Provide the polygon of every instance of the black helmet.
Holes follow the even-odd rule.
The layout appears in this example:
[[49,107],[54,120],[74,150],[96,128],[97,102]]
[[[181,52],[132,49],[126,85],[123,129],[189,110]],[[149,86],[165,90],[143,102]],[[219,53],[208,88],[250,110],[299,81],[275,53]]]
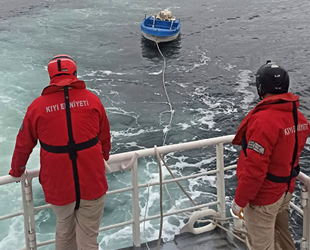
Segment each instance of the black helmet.
[[256,74],[256,83],[258,94],[259,95],[261,99],[266,93],[277,94],[287,93],[288,92],[289,84],[289,76],[286,70],[275,63],[268,60],[266,63],[259,68]]

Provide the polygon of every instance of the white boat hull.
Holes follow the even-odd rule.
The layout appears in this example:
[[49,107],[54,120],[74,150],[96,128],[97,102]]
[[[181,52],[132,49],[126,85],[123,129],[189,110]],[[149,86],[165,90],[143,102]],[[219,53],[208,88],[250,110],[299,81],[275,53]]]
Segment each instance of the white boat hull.
[[164,37],[162,37],[150,35],[142,31],[142,33],[143,37],[144,37],[149,40],[152,41],[160,43],[161,42],[169,42],[174,40],[179,36],[179,32],[176,34],[172,36]]

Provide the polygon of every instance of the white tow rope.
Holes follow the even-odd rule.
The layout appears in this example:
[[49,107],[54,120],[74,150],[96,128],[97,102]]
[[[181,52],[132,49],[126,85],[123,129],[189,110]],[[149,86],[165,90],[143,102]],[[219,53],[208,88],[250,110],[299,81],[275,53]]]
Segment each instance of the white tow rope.
[[159,47],[159,46],[158,42],[155,42],[158,50],[162,57],[164,61],[162,72],[162,80],[163,86],[168,103],[170,111],[170,120],[166,131],[164,131],[164,136],[163,145],[165,145],[166,140],[169,130],[170,130],[173,117],[174,111],[172,107],[172,105],[166,88],[165,81],[165,76],[166,64],[166,60],[164,56]]
[[[168,126],[164,129],[164,134],[163,145],[165,145],[167,137],[169,130],[170,130],[174,112],[172,106],[169,95],[168,94],[165,82],[166,61],[166,60],[163,54],[160,49],[159,44],[156,40],[155,42],[158,50],[163,59],[164,62],[162,72],[162,82],[165,93],[168,103],[170,111],[170,118]],[[159,169],[160,181],[160,211],[161,215],[160,220],[160,224],[159,235],[156,249],[159,250],[160,248],[161,237],[162,233],[163,225],[163,216],[162,197],[162,167],[160,163],[159,153],[158,153],[156,145],[155,148],[157,156],[157,160]],[[168,191],[167,187],[165,184],[165,188],[168,194],[170,195]]]
[[[171,127],[173,116],[174,111],[167,90],[165,83],[165,82],[166,60],[164,56],[159,47],[159,45],[157,41],[155,41],[158,50],[163,59],[164,62],[162,72],[162,82],[165,93],[167,100],[169,106],[170,118],[168,126],[164,129],[164,134],[163,145],[165,145],[168,133]],[[160,160],[159,155],[157,155],[157,159],[159,168],[160,168],[159,172],[160,178],[160,212],[161,210],[160,224],[159,235],[156,249],[158,250],[160,247],[161,238],[163,226],[163,218],[162,197],[162,174]],[[148,206],[149,196],[149,184],[148,186],[148,197],[146,205],[144,217],[146,218]],[[144,225],[143,227],[145,240],[147,249],[151,250],[150,249],[147,243],[145,229],[145,222],[144,220]],[[169,195],[170,195],[167,189],[166,184],[165,187]],[[155,149],[156,151],[156,147],[155,145]]]

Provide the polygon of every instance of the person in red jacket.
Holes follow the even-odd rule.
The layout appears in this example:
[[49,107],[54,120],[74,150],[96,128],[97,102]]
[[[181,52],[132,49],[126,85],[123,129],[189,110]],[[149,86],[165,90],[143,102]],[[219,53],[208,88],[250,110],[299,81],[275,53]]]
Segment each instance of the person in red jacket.
[[240,125],[232,143],[242,146],[237,166],[237,172],[238,182],[232,206],[232,211],[242,219],[243,215],[251,246],[253,250],[296,249],[289,230],[289,205],[295,185],[295,180],[299,172],[299,157],[304,147],[310,131],[309,122],[298,110],[300,97],[288,92],[289,84],[289,76],[286,70],[274,63],[268,62],[259,68],[256,75],[256,84],[259,96],[262,100],[249,112]]
[[42,95],[33,101],[28,108],[21,127],[17,136],[16,143],[9,174],[15,177],[20,177],[24,172],[27,161],[38,139],[41,145],[40,154],[40,171],[39,180],[43,188],[46,202],[51,204],[57,217],[56,236],[56,250],[63,250],[88,249],[86,250],[98,249],[97,236],[102,215],[105,197],[108,187],[105,175],[105,166],[104,159],[108,160],[111,147],[109,122],[104,108],[99,98],[86,89],[85,83],[76,77],[77,71],[75,62],[71,56],[62,54],[52,58],[48,64],[48,72],[51,80],[49,85],[43,89]]

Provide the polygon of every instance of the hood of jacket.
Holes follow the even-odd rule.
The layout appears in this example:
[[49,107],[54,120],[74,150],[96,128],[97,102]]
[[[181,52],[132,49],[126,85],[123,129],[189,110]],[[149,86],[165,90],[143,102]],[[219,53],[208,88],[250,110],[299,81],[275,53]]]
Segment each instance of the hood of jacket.
[[62,76],[57,76],[51,79],[50,84],[42,90],[42,95],[44,95],[56,92],[60,90],[65,86],[68,86],[72,88],[79,89],[85,89],[86,87],[85,83],[73,75],[60,75]]
[[[288,105],[289,102],[296,102],[296,105],[298,109],[299,107],[299,96],[295,95],[291,93],[286,93],[284,94],[280,94],[274,95],[264,99],[257,104],[247,115],[243,120],[240,125],[234,138],[232,142],[232,144],[237,145],[241,145],[241,143],[246,133],[247,129],[247,125],[249,120],[253,114],[261,110],[270,109],[280,109],[284,111],[294,110],[293,109],[293,105]],[[273,104],[280,104],[278,105],[271,105]]]

